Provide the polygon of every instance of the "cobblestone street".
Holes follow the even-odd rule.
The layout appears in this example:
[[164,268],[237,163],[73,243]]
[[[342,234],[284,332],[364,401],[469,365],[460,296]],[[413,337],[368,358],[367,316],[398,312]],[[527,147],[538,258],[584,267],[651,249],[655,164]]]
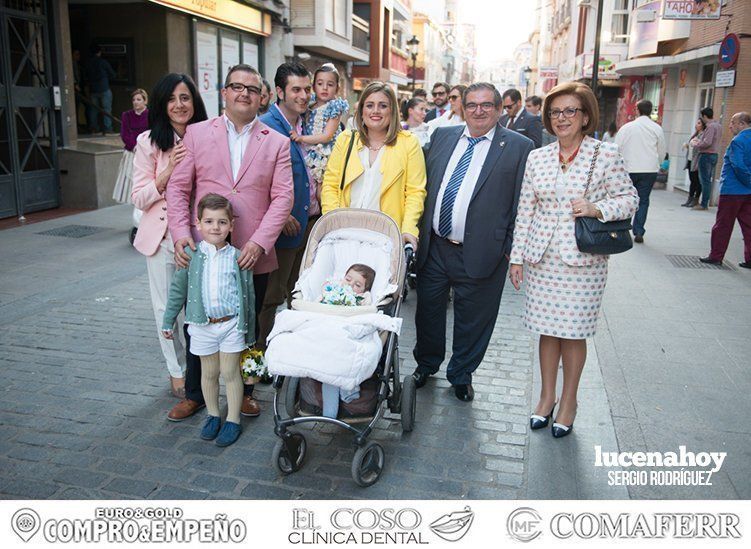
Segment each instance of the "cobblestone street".
[[[398,416],[386,415],[372,435],[386,450],[386,465],[379,483],[364,490],[351,481],[352,436],[333,426],[300,426],[308,440],[308,456],[302,470],[285,478],[270,461],[274,442],[271,386],[261,385],[256,392],[264,411],[257,419],[243,418],[244,433],[236,444],[224,450],[197,437],[205,412],[178,424],[167,421],[166,414],[176,401],[169,393],[166,367],[162,363],[150,303],[144,259],[128,245],[129,207],[115,207],[1,231],[0,250],[6,259],[0,269],[0,498],[89,498],[179,499],[183,498],[320,499],[499,499],[750,498],[751,430],[737,419],[749,415],[751,378],[748,370],[751,286],[748,271],[736,267],[741,249],[739,234],[733,237],[724,268],[692,268],[707,248],[715,212],[691,212],[677,206],[680,193],[654,192],[646,243],[613,260],[597,335],[590,343],[581,385],[575,435],[558,441],[545,432],[528,432],[528,416],[540,390],[535,338],[520,325],[524,294],[506,286],[489,353],[474,377],[475,401],[466,404],[455,399],[443,372],[418,391],[416,424],[413,433],[403,434]],[[710,487],[656,486],[609,486],[606,469],[594,467],[594,445],[606,451],[676,451],[681,443],[694,451],[726,451],[727,459]],[[400,344],[404,376],[413,371],[415,293],[410,294],[402,310],[404,323]],[[54,235],[60,228],[81,238]]]
[[[260,419],[243,419],[244,433],[237,444],[224,450],[197,438],[204,412],[180,424],[167,421],[165,415],[175,401],[168,393],[167,371],[162,364],[150,305],[144,259],[127,244],[128,208],[118,207],[5,231],[0,247],[16,259],[3,265],[2,330],[0,341],[2,400],[0,407],[0,491],[5,497],[60,498],[508,498],[524,497],[532,338],[520,325],[521,296],[508,287],[489,351],[473,382],[477,397],[471,405],[457,401],[443,376],[437,376],[418,392],[417,423],[413,433],[402,434],[398,416],[382,420],[372,438],[381,442],[387,452],[386,468],[380,482],[368,489],[358,488],[349,477],[354,447],[351,436],[332,426],[302,426],[310,446],[304,469],[285,478],[271,465],[271,451],[275,438],[271,410],[272,388],[261,385],[256,392],[264,410]],[[413,372],[414,314],[415,294],[410,294],[403,309],[404,327],[400,343],[404,375]],[[75,238],[38,234],[52,228],[75,225],[104,228],[91,236]]]

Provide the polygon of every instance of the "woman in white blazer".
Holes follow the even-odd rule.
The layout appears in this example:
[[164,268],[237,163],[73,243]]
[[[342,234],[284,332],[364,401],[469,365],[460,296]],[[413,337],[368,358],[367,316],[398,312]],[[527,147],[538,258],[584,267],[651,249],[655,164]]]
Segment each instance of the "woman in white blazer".
[[[546,97],[543,110],[543,122],[547,131],[556,135],[559,141],[529,153],[516,219],[509,277],[517,290],[526,277],[525,326],[540,335],[539,351],[542,385],[540,399],[530,420],[531,429],[541,429],[548,425],[556,405],[556,384],[559,361],[563,360],[563,387],[551,433],[558,439],[571,433],[576,412],[578,385],[586,359],[586,338],[593,336],[607,278],[608,256],[579,252],[575,238],[575,217],[595,217],[603,221],[630,219],[638,208],[638,198],[616,145],[600,142],[587,135],[597,127],[599,114],[596,98],[588,86],[576,82],[557,85]],[[588,176],[596,153],[590,184],[585,196]]]

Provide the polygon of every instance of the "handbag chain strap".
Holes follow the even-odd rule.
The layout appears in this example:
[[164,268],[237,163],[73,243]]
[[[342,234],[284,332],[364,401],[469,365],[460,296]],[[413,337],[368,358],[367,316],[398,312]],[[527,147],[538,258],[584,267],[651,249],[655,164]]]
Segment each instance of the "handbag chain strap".
[[602,142],[598,142],[595,146],[595,148],[588,173],[587,177],[587,181],[583,197],[586,197],[593,175],[594,170],[599,154],[601,143]]
[[340,184],[340,191],[343,189],[345,182],[346,169],[352,150],[355,139],[355,131],[354,128],[351,132],[351,136],[345,158],[342,173]]

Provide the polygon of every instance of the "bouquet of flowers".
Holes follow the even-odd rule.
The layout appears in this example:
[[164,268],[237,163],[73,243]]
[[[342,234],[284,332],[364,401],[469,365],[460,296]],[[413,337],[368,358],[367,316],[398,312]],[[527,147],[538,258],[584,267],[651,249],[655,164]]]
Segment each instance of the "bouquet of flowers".
[[240,359],[241,371],[243,382],[247,385],[251,385],[259,382],[264,377],[268,375],[268,371],[265,363],[263,351],[252,348],[247,348],[241,355]]
[[328,279],[322,289],[322,297],[320,302],[325,304],[351,306],[357,306],[362,302],[363,296],[356,295],[351,286],[340,280]]

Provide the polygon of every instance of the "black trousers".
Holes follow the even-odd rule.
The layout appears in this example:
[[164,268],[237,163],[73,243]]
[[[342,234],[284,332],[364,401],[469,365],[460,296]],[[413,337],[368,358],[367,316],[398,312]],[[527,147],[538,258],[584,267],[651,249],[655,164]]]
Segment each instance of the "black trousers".
[[446,355],[446,334],[448,297],[450,288],[454,289],[454,321],[452,354],[447,369],[447,379],[454,385],[471,383],[473,373],[481,363],[490,341],[499,309],[508,262],[504,259],[489,277],[480,279],[469,277],[466,272],[463,255],[463,247],[455,245],[433,234],[429,245],[428,256],[417,277],[416,345],[413,353],[418,365],[416,370],[435,375]]
[[[200,357],[193,355],[190,351],[190,337],[185,324],[184,331],[186,343],[186,363],[185,386],[186,398],[200,403],[204,403],[204,399],[201,388],[201,368]],[[258,335],[259,324],[257,318],[264,300],[269,275],[267,273],[253,276],[255,300],[256,328],[256,338]],[[244,394],[248,395],[252,395],[253,389],[253,385],[244,385]]]
[[690,187],[689,192],[689,199],[694,199],[697,201],[699,200],[701,195],[702,189],[698,171],[693,171],[689,170]]

